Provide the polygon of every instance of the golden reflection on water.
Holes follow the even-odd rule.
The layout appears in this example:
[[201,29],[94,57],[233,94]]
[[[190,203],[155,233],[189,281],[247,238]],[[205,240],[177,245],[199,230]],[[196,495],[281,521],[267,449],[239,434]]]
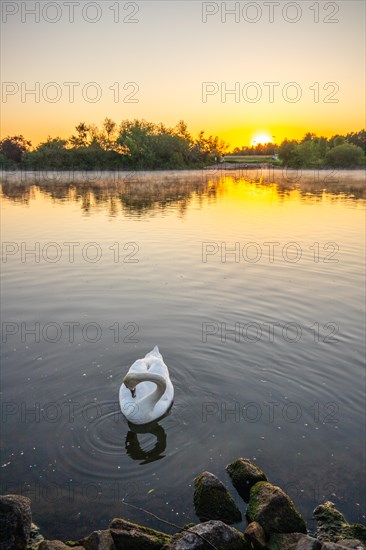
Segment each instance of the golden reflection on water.
[[183,217],[189,205],[193,203],[196,209],[223,199],[234,209],[241,205],[250,208],[265,207],[276,204],[306,202],[318,202],[327,203],[357,201],[366,197],[364,175],[362,171],[335,174],[309,171],[301,174],[278,171],[253,171],[245,173],[212,173],[208,171],[163,173],[159,172],[143,173],[114,178],[109,174],[98,177],[88,176],[77,173],[70,175],[66,173],[31,175],[21,178],[16,174],[11,177],[5,175],[1,187],[2,198],[14,202],[43,208],[45,202],[62,203],[75,203],[86,215],[101,209],[107,210],[109,216],[114,217],[121,214],[142,216],[173,209]]

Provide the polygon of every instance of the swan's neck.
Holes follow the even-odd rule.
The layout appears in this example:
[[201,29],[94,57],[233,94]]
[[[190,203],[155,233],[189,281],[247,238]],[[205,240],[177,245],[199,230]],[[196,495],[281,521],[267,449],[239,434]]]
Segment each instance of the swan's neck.
[[167,385],[166,380],[162,375],[155,373],[144,372],[140,373],[133,373],[129,379],[129,380],[137,385],[140,383],[148,381],[153,382],[156,386],[155,390],[150,393],[141,399],[136,402],[141,406],[145,406],[152,409],[164,394],[166,390]]

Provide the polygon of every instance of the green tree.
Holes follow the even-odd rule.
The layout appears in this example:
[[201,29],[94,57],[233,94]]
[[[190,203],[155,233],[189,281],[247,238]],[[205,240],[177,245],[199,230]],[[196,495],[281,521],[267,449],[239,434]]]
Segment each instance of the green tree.
[[139,168],[154,168],[155,161],[152,146],[152,136],[154,135],[155,125],[144,120],[140,121],[136,119],[132,121],[126,120],[121,123],[119,131],[119,137],[117,138],[117,142],[121,147],[125,154],[126,161],[129,166],[133,166]]
[[47,141],[39,144],[35,150],[24,155],[24,163],[26,167],[39,170],[42,169],[58,169],[69,168],[68,155],[68,151],[66,148],[67,141],[62,139],[59,137],[54,138],[48,137]]
[[342,145],[346,143],[346,138],[343,136],[338,135],[333,138],[333,147],[336,147]]
[[362,148],[352,144],[348,143],[344,143],[334,147],[327,153],[326,157],[326,161],[329,166],[341,168],[353,168],[361,166],[365,164],[365,154]]
[[278,152],[279,158],[285,166],[294,167],[301,167],[301,159],[299,155],[299,145],[297,141],[293,140],[289,140],[285,139],[280,146]]
[[354,133],[353,132],[346,135],[346,139],[348,142],[360,147],[364,150],[365,154],[366,152],[366,133],[365,129],[361,130],[361,131]]

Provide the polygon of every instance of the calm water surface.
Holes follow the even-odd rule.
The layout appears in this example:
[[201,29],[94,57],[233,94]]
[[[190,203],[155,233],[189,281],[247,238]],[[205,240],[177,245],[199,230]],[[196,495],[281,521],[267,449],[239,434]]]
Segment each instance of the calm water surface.
[[[156,173],[126,176],[125,181],[114,181],[110,174],[94,182],[80,174],[53,179],[30,175],[23,181],[3,181],[2,220],[3,257],[2,262],[2,492],[24,493],[32,498],[34,519],[50,538],[78,538],[95,529],[104,529],[112,518],[121,516],[165,530],[165,526],[139,511],[125,506],[124,500],[179,524],[197,520],[193,507],[192,479],[204,469],[215,473],[226,483],[244,514],[245,505],[233,490],[224,467],[239,455],[257,461],[271,480],[286,488],[312,529],[311,510],[324,499],[332,499],[350,521],[365,521],[363,462],[364,424],[364,240],[365,204],[361,175],[339,174],[333,178],[311,174],[289,180],[276,174],[266,178],[230,173]],[[170,414],[157,423],[138,430],[129,425],[119,411],[118,392],[123,376],[134,361],[158,344],[175,385],[175,402]]]

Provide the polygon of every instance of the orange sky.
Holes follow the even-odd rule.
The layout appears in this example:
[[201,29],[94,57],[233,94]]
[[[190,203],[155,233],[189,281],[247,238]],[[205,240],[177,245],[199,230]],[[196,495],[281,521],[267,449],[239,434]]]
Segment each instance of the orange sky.
[[359,130],[365,126],[364,86],[365,76],[364,29],[365,7],[363,2],[269,2],[266,6],[260,2],[145,1],[141,2],[90,2],[82,0],[72,10],[63,2],[51,2],[45,12],[41,1],[38,14],[35,2],[2,2],[2,101],[1,136],[23,133],[34,145],[50,136],[69,137],[79,121],[100,124],[107,115],[118,122],[126,118],[140,118],[173,126],[182,118],[194,135],[202,129],[221,137],[233,147],[252,143],[261,134],[275,136],[277,144],[286,137],[299,138],[308,131],[327,136]]

